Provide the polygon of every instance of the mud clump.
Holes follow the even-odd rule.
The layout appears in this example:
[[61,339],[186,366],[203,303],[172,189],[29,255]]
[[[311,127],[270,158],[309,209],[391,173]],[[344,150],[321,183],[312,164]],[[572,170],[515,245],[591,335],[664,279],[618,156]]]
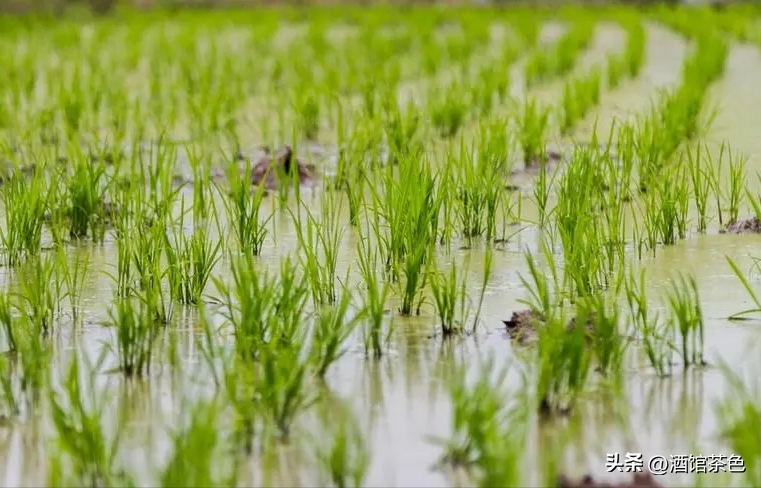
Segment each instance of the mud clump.
[[306,163],[294,156],[292,149],[289,145],[285,145],[282,151],[277,155],[273,155],[267,150],[252,169],[251,180],[252,185],[258,186],[261,185],[268,190],[276,190],[283,182],[278,179],[279,173],[289,177],[288,184],[290,184],[290,178],[295,174],[300,185],[310,186],[314,183],[316,178],[314,166]]
[[563,156],[559,151],[549,150],[544,153],[544,155],[536,156],[526,160],[524,162],[526,169],[537,169],[541,168],[542,163],[552,165],[557,165],[563,158]]
[[591,475],[586,475],[579,479],[572,479],[562,474],[558,479],[557,488],[663,488],[663,486],[651,473],[639,472],[633,474],[633,478],[629,481],[624,481],[616,483],[612,482],[595,481]]
[[736,234],[753,233],[761,233],[761,223],[757,217],[753,217],[748,219],[736,220],[728,224],[721,232],[722,233]]
[[509,320],[503,320],[507,331],[511,338],[516,340],[522,344],[532,343],[538,340],[538,329],[545,323],[546,319],[542,314],[530,309],[526,309],[520,311],[514,312]]
[[[503,320],[509,337],[523,345],[534,343],[538,340],[538,331],[546,322],[546,318],[540,313],[530,309],[526,309],[520,311],[514,312],[509,320]],[[594,330],[594,318],[588,318],[585,323],[586,333],[588,337]],[[572,317],[565,328],[569,332],[575,331],[577,326],[577,317]]]

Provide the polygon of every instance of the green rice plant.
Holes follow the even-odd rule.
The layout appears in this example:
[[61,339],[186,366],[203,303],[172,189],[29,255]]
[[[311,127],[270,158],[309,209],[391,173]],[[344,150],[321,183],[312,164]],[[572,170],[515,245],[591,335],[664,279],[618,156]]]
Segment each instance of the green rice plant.
[[590,339],[597,371],[605,377],[609,378],[621,373],[625,355],[629,342],[622,335],[620,329],[620,312],[616,305],[600,291],[586,296],[576,304],[576,314],[574,318],[576,328],[584,328]]
[[626,65],[628,68],[628,75],[632,78],[639,76],[645,56],[645,30],[640,19],[631,18],[626,24],[625,28],[627,32],[627,42],[625,52]]
[[678,240],[686,238],[687,226],[687,218],[689,207],[689,183],[685,175],[686,169],[681,165],[672,170],[674,178],[664,178],[656,180],[644,200],[645,217],[656,234],[656,240],[666,245],[674,245]]
[[673,333],[672,322],[668,321],[664,324],[659,323],[659,315],[650,316],[647,300],[645,270],[641,269],[638,278],[631,270],[623,284],[630,314],[635,330],[641,334],[644,349],[651,366],[655,369],[657,375],[661,377],[670,376],[672,369]]
[[7,265],[15,266],[27,258],[38,254],[41,246],[43,221],[47,202],[47,191],[43,175],[36,171],[30,180],[17,169],[10,177],[3,182],[3,190],[0,194],[3,203],[5,226],[0,229],[0,235],[6,256]]
[[420,124],[420,116],[419,112],[414,105],[409,104],[404,112],[400,111],[399,106],[395,98],[387,100],[385,104],[383,126],[392,161],[396,162],[409,156],[418,153],[421,149],[421,143],[418,137]]
[[576,83],[574,79],[567,79],[563,86],[563,92],[561,100],[560,131],[562,136],[569,135],[571,131],[581,116],[578,97],[576,90]]
[[[353,165],[352,168],[344,172],[343,187],[347,198],[347,202],[349,210],[349,225],[355,228],[358,224],[359,216],[361,209],[365,203],[365,191],[366,179],[362,169]],[[345,154],[343,151],[339,157],[339,167],[348,165],[344,160]]]
[[455,467],[466,468],[471,474],[475,485],[485,487],[508,486],[520,486],[521,478],[519,466],[523,458],[523,444],[527,431],[527,424],[520,404],[516,407],[511,407],[505,389],[508,367],[497,367],[492,357],[480,365],[475,381],[469,380],[466,367],[462,365],[456,366],[448,382],[450,402],[452,406],[451,423],[451,434],[449,438],[431,437],[432,442],[443,447],[444,453],[439,462]]
[[707,227],[707,208],[709,195],[711,188],[711,174],[713,171],[711,157],[707,147],[699,143],[695,149],[688,147],[686,151],[687,163],[687,169],[689,173],[692,189],[692,194],[698,215],[698,232],[705,232]]
[[499,159],[500,155],[488,146],[488,142],[482,142],[477,155],[473,156],[473,151],[461,143],[459,161],[450,156],[449,168],[455,171],[453,181],[449,181],[456,196],[456,213],[461,235],[467,239],[468,245],[472,245],[472,238],[486,235],[486,239],[493,239],[496,232],[496,222],[500,196],[504,194],[504,189],[501,183],[501,171],[504,165]]
[[244,254],[233,260],[230,271],[233,283],[227,284],[217,277],[212,278],[223,302],[222,315],[232,327],[235,338],[235,349],[241,359],[246,361],[255,360],[259,355],[260,349],[267,344],[287,346],[297,339],[297,334],[303,334],[303,313],[308,293],[307,285],[297,276],[296,269],[289,259],[282,261],[279,276],[274,277],[265,271],[258,269],[252,254]]
[[539,160],[539,169],[533,191],[533,196],[536,206],[539,218],[537,224],[539,228],[545,228],[551,211],[549,208],[550,198],[554,180],[558,172],[559,166],[549,176],[548,172],[548,163],[544,160]]
[[[219,418],[222,407],[218,399],[194,401],[189,407],[184,407],[188,419],[180,428],[171,433],[171,455],[159,474],[159,486],[166,488],[180,486],[194,487],[215,486],[232,488],[238,485],[238,470],[239,456],[235,455],[230,456],[230,463],[220,456],[224,441],[221,435]],[[221,464],[223,469],[218,469]]]
[[552,70],[552,61],[547,51],[543,50],[536,50],[527,60],[525,66],[524,76],[526,83],[526,87],[530,88],[549,78]]
[[138,298],[122,298],[116,300],[109,310],[109,319],[107,326],[115,328],[116,342],[116,354],[118,358],[119,368],[126,377],[142,377],[149,374],[157,342],[161,334],[161,328],[146,301]]
[[19,309],[28,319],[35,329],[46,335],[52,332],[57,304],[60,297],[56,296],[54,275],[55,271],[55,258],[49,254],[44,257],[38,255],[26,263],[20,269],[18,298],[19,302]]
[[16,333],[13,314],[14,306],[11,300],[11,295],[4,292],[0,294],[0,326],[2,327],[3,337],[3,349],[14,353],[17,349]]
[[295,422],[299,415],[315,404],[319,398],[316,393],[307,388],[307,383],[310,363],[307,348],[303,341],[297,340],[288,347],[276,347],[274,343],[264,344],[260,347],[258,362],[252,366],[254,399],[256,407],[264,421],[265,436],[272,434],[268,430],[274,426],[276,439],[288,440]]
[[432,259],[429,263],[431,267],[428,274],[436,311],[440,324],[442,336],[446,337],[463,333],[467,319],[466,310],[466,303],[467,297],[465,276],[467,276],[468,267],[467,262],[459,274],[457,264],[451,263],[449,267],[449,273],[443,273]]
[[337,488],[358,488],[365,485],[370,466],[371,454],[364,434],[355,415],[341,408],[339,417],[335,416],[335,411],[331,408],[324,416],[323,424],[326,428],[327,432],[316,441],[316,461],[320,472],[324,479],[321,483],[324,486],[333,486]]
[[[208,176],[211,171],[210,156],[199,152],[196,147],[188,144],[185,149],[192,172],[193,176],[193,194],[192,209],[194,228],[202,227],[209,217],[209,212],[211,212],[217,217],[216,203],[211,192],[212,184]],[[236,152],[240,151],[240,144],[237,137],[233,137]]]
[[576,147],[572,160],[566,168],[558,183],[557,202],[554,212],[554,221],[563,251],[564,259],[564,278],[568,291],[574,295],[581,296],[610,285],[616,277],[619,253],[606,253],[606,248],[614,242],[613,246],[624,246],[620,235],[606,235],[602,233],[606,227],[598,209],[604,204],[603,191],[603,171],[604,159],[592,149],[584,149]]
[[592,359],[592,354],[586,344],[586,331],[584,326],[578,326],[568,331],[565,313],[561,312],[548,317],[545,323],[538,331],[538,374],[537,381],[538,409],[540,413],[549,415],[568,412],[572,410],[585,388]]
[[351,295],[345,288],[336,302],[332,304],[324,304],[317,312],[314,327],[311,336],[311,343],[310,352],[313,359],[316,375],[323,379],[329,368],[347,352],[345,344],[364,318],[360,312],[350,316]]
[[177,146],[167,141],[163,134],[159,139],[158,143],[151,147],[147,158],[139,158],[138,165],[142,177],[141,181],[148,181],[148,191],[145,200],[148,206],[146,210],[148,214],[145,218],[150,222],[158,222],[162,224],[169,222],[171,213],[183,188],[174,184],[175,167],[177,163]]
[[[326,192],[323,196],[321,202],[321,219],[317,219],[303,202],[295,214],[289,210],[294,221],[299,245],[300,256],[306,279],[309,284],[314,304],[318,306],[335,303],[337,296],[336,290],[338,255],[338,251],[345,229],[339,218],[340,209],[343,198],[336,198],[335,192]],[[306,215],[306,220],[302,216],[302,208]]]
[[542,252],[542,257],[546,260],[549,273],[548,275],[540,270],[536,259],[530,251],[524,250],[524,256],[528,269],[528,273],[531,281],[521,273],[520,276],[521,283],[525,289],[529,292],[529,298],[518,300],[527,306],[542,317],[548,317],[555,314],[555,310],[558,298],[557,294],[561,291],[560,282],[557,274],[557,270],[551,248],[548,244],[546,240],[542,240],[541,246]]
[[609,90],[614,90],[619,87],[624,77],[627,73],[626,58],[616,53],[610,53],[606,55],[607,86]]
[[131,295],[136,288],[136,278],[133,263],[133,253],[134,245],[125,232],[117,231],[116,236],[116,249],[117,261],[114,267],[115,273],[106,272],[116,286],[115,296],[119,298],[125,298]]
[[95,163],[86,157],[79,146],[72,144],[69,151],[69,156],[73,162],[73,171],[68,180],[68,190],[70,225],[69,233],[72,238],[80,239],[85,237],[89,234],[94,241],[102,242],[105,234],[105,198],[106,192],[105,185],[106,171],[105,164],[99,158]]
[[761,313],[761,299],[754,290],[748,278],[740,269],[735,260],[730,257],[725,255],[725,257],[733,272],[745,289],[753,304],[754,308],[747,309],[733,314],[729,317],[729,320],[748,320],[746,316],[757,313]]
[[168,275],[170,268],[163,262],[162,258],[166,240],[166,228],[163,221],[153,221],[148,227],[140,230],[133,229],[128,238],[132,240],[130,248],[132,262],[130,266],[134,273],[138,287],[137,296],[144,301],[157,321],[166,324],[170,323],[174,309],[172,301],[163,287],[163,282]]
[[444,93],[439,92],[437,88],[430,100],[430,106],[428,110],[433,124],[441,136],[445,138],[450,138],[454,136],[465,122],[468,111],[467,102],[462,96],[462,88],[459,82],[454,81],[444,88]]
[[357,244],[357,262],[364,286],[361,293],[365,318],[362,325],[364,347],[367,355],[371,353],[377,358],[382,356],[390,340],[393,329],[392,323],[388,325],[386,333],[384,335],[385,313],[385,307],[391,288],[389,282],[379,278],[378,268],[380,259],[377,248],[370,243],[369,230],[360,234]]
[[294,110],[298,117],[300,133],[306,138],[312,140],[316,139],[319,132],[320,122],[320,103],[317,97],[317,94],[310,90],[299,87],[296,88],[297,95]]
[[265,194],[263,190],[264,177],[253,195],[250,195],[251,187],[251,162],[247,160],[245,169],[242,176],[235,165],[230,165],[226,173],[231,187],[229,193],[224,192],[221,186],[215,185],[218,191],[222,196],[227,215],[228,221],[232,223],[233,233],[243,253],[250,252],[257,255],[261,252],[263,244],[268,232],[266,226],[272,218],[272,213],[262,220],[261,213],[262,204]]
[[81,324],[81,318],[80,313],[82,305],[83,290],[90,262],[90,255],[89,251],[81,252],[77,252],[74,262],[70,263],[64,247],[59,247],[56,262],[56,274],[62,274],[62,280],[65,284],[66,290],[65,296],[68,298],[72,315],[72,319],[75,325]]
[[540,107],[535,99],[531,99],[523,105],[522,112],[518,121],[519,131],[519,142],[523,152],[524,165],[528,167],[536,161],[540,161],[544,159],[546,133],[548,126],[550,112],[548,107]]
[[681,347],[679,351],[682,357],[683,367],[687,368],[691,365],[701,366],[706,364],[704,357],[704,319],[696,281],[694,276],[685,277],[679,274],[679,278],[672,280],[671,287],[667,294],[668,301],[671,312],[671,320],[675,329],[679,331],[681,338]]
[[[118,467],[117,461],[124,423],[124,409],[119,409],[120,418],[116,425],[117,429],[113,436],[108,435],[103,424],[109,404],[110,395],[95,388],[95,378],[100,360],[93,366],[86,359],[72,361],[64,378],[63,391],[59,393],[50,388],[49,399],[52,421],[56,434],[55,441],[60,453],[51,458],[48,479],[49,486],[55,487],[72,486],[85,486],[89,487],[131,485],[133,482],[124,470]],[[83,361],[87,370],[81,373],[79,361]]]
[[750,486],[754,486],[761,482],[761,423],[761,403],[757,384],[751,385],[725,363],[720,364],[722,375],[728,386],[728,390],[721,399],[716,402],[714,408],[719,419],[720,439],[727,444],[733,455],[730,468],[731,472],[738,473],[738,468],[743,468],[745,481]]
[[748,160],[747,156],[742,155],[729,151],[728,155],[729,173],[729,194],[727,200],[727,206],[729,222],[735,222],[739,216],[739,212],[747,183],[746,166]]
[[212,242],[208,234],[208,223],[204,226],[195,228],[189,238],[183,230],[181,225],[176,225],[171,237],[165,232],[165,253],[167,261],[167,275],[171,297],[183,304],[195,304],[200,301],[204,290],[210,278],[214,267],[221,258],[222,246],[222,241]]
[[[410,157],[399,161],[399,179],[395,178],[390,168],[386,172],[383,179],[384,185],[383,201],[378,194],[374,194],[371,210],[379,221],[382,220],[386,226],[382,235],[378,236],[386,266],[392,280],[397,282],[402,300],[401,315],[410,315],[414,309],[419,313],[423,289],[426,283],[425,265],[435,242],[442,204],[442,195],[437,183],[439,179],[438,175],[434,175],[428,161]],[[373,229],[383,230],[379,222]]]
[[21,400],[20,395],[17,390],[17,385],[13,360],[7,355],[0,355],[0,421],[6,422],[11,418],[20,414],[21,410]]

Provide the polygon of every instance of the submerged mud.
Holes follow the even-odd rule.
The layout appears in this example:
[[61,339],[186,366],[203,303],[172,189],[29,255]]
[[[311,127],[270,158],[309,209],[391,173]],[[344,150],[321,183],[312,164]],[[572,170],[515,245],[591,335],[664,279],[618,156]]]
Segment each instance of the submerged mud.
[[[525,309],[513,313],[510,319],[502,321],[506,328],[508,335],[522,345],[532,344],[538,341],[538,335],[540,328],[546,325],[546,319],[543,315],[536,311],[531,309]],[[566,327],[566,331],[570,333],[575,331],[577,326],[577,317],[572,317],[569,321]],[[587,335],[591,334],[594,330],[594,318],[588,318],[585,322],[585,327]]]
[[757,217],[752,217],[752,218],[737,220],[727,225],[721,232],[731,234],[760,233],[761,233],[761,223]]

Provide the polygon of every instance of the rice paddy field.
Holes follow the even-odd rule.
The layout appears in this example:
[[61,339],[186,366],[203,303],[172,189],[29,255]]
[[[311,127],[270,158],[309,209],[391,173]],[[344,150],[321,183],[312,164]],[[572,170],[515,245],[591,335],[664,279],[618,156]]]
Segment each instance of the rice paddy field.
[[313,7],[161,12],[122,11],[103,18],[0,18],[0,485],[63,487],[359,486],[494,487],[527,486],[761,486],[761,220],[761,9],[585,7]]

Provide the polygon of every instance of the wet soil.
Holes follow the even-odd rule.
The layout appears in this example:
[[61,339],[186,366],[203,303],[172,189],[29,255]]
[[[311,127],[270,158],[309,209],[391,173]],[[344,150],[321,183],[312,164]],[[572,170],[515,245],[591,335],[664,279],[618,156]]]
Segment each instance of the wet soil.
[[757,217],[752,217],[752,218],[737,220],[729,224],[723,229],[720,231],[721,233],[734,234],[761,233],[761,223]]
[[[525,309],[513,313],[509,320],[502,320],[505,326],[509,336],[520,344],[525,345],[535,343],[538,339],[538,332],[541,327],[545,325],[546,321],[545,317],[541,314],[531,309]],[[566,330],[571,333],[576,329],[577,323],[577,317],[572,317],[567,325]],[[588,318],[585,325],[588,334],[594,330],[594,320]]]

